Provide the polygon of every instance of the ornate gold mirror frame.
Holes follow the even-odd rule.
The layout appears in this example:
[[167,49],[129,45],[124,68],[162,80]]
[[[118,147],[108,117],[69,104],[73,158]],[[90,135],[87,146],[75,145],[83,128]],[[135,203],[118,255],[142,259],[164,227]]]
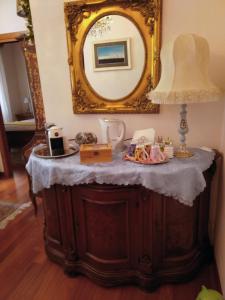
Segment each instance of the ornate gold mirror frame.
[[[87,0],[85,1],[70,1],[65,4],[65,18],[67,34],[68,49],[72,91],[73,109],[74,113],[159,113],[159,106],[151,103],[145,96],[157,84],[159,77],[159,63],[161,11],[161,0],[96,0]],[[83,48],[85,39],[90,29],[96,21],[105,16],[114,14],[124,16],[135,24],[142,36],[145,47],[145,64],[141,79],[133,91],[127,96],[118,100],[109,100],[102,97],[96,93],[89,83],[84,72],[83,53]]]
[[35,46],[35,44],[31,45],[25,41],[23,46],[24,50],[24,53],[26,61],[29,82],[32,98],[34,109],[34,116],[36,124],[36,131],[40,131],[44,129],[45,119],[45,114],[44,110],[42,94],[41,87],[39,72],[37,57]]
[[22,17],[26,19],[27,25],[27,31],[24,36],[24,40],[23,47],[27,69],[30,88],[34,111],[34,115],[35,121],[36,126],[35,133],[31,141],[24,147],[23,151],[25,158],[29,157],[31,150],[34,145],[45,142],[44,123],[45,125],[45,116],[41,86],[37,57],[34,39],[33,28],[29,0],[17,0],[17,14]]

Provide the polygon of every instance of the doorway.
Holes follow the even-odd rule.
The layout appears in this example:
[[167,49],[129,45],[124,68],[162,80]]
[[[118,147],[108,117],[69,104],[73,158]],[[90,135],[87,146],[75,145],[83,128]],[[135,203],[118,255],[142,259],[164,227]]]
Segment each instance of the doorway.
[[34,115],[34,110],[28,77],[26,64],[22,42],[23,33],[17,33],[17,38],[13,39],[13,33],[7,35],[7,40],[4,35],[0,35],[0,100],[2,125],[0,126],[1,136],[1,149],[0,172],[4,174],[7,177],[11,176],[13,169],[20,167],[24,167],[25,163],[23,157],[22,151],[25,145],[28,144],[34,135],[36,126]]
[[[12,118],[12,122],[17,123],[21,125],[21,120],[27,128],[21,132],[18,129],[14,130],[13,127],[18,124],[7,124],[12,128],[10,130],[6,128],[6,125],[3,121],[3,116],[0,105],[0,168],[2,160],[2,178],[0,181],[0,199],[11,200],[11,202],[18,202],[25,201],[30,193],[30,196],[32,194],[30,182],[25,169],[25,164],[29,157],[33,147],[38,144],[45,142],[45,132],[44,128],[45,120],[45,116],[38,65],[35,45],[33,40],[32,42],[25,39],[25,32],[15,32],[17,33],[4,34],[0,35],[0,47],[4,46],[6,51],[9,46],[7,45],[12,45],[22,51],[22,56],[24,60],[22,68],[20,62],[19,66],[19,70],[24,69],[26,74],[23,77],[19,71],[18,80],[22,81],[22,80],[26,75],[27,88],[23,87],[22,91],[17,92],[20,96],[21,103],[12,107],[11,112]],[[19,149],[20,155],[19,159],[24,158],[23,164],[19,166],[13,162],[11,157],[12,149]],[[12,77],[16,76],[16,63],[13,64],[10,59],[13,71],[11,74]],[[18,154],[16,154],[16,159],[18,159]],[[21,93],[25,91],[26,89],[26,93]]]

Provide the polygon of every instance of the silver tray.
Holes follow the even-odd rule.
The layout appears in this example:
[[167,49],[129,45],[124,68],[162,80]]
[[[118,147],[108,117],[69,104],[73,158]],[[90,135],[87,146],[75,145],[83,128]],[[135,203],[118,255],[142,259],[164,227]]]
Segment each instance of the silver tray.
[[48,159],[63,158],[76,154],[78,151],[79,153],[79,148],[74,147],[70,147],[64,154],[55,156],[51,156],[48,148],[47,145],[45,145],[41,148],[37,148],[39,149],[34,150],[34,155],[40,158]]

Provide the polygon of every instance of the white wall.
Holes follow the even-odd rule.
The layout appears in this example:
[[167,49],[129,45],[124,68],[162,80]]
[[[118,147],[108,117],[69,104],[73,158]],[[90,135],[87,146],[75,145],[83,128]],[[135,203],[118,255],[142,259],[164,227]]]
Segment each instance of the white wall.
[[[88,80],[91,85],[98,94],[107,99],[117,100],[126,96],[132,92],[141,78],[144,66],[145,50],[143,40],[136,26],[129,20],[123,16],[111,15],[112,21],[110,25],[110,31],[104,33],[95,37],[89,34],[86,37],[84,45],[84,57],[85,73]],[[106,70],[94,71],[94,60],[93,45],[97,42],[103,42],[107,40],[116,41],[126,38],[129,38],[130,43],[128,51],[130,54],[131,65],[129,69],[113,70]]]
[[24,19],[16,15],[16,0],[0,0],[0,34],[13,32],[24,31],[26,30],[25,23]]
[[[92,130],[100,137],[100,128],[98,122],[99,115],[77,115],[73,114],[72,107],[71,92],[69,70],[67,62],[68,54],[67,55],[66,33],[64,21],[63,0],[49,0],[43,3],[37,0],[31,0],[31,5],[41,80],[46,115],[47,121],[52,121],[63,127],[65,133],[68,137],[72,137],[79,131]],[[225,26],[223,26],[225,18],[225,0],[219,0],[212,1],[208,0],[193,0],[187,1],[172,0],[168,1],[164,1],[163,14],[163,28],[162,26],[163,43],[173,35],[183,32],[191,32],[199,34],[207,38],[211,47],[211,60],[210,71],[215,82],[221,86],[225,86]],[[220,137],[220,125],[222,121],[222,112],[224,105],[223,103],[210,103],[206,104],[194,104],[189,106],[189,112],[188,116],[190,132],[188,136],[188,143],[193,146],[200,145],[205,145],[218,148]],[[130,115],[126,114],[109,116],[123,119],[126,123],[127,127],[127,137],[132,136],[134,130],[140,128],[154,127],[159,135],[169,136],[177,142],[178,140],[177,128],[179,115],[179,106],[161,106],[161,113],[158,115],[146,115],[140,114]],[[213,117],[213,122],[208,121]]]

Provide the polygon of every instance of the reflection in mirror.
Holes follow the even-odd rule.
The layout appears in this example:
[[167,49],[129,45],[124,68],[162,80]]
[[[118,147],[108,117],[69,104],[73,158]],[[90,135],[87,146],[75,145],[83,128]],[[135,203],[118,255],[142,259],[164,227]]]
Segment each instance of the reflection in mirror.
[[96,21],[89,31],[84,42],[83,53],[85,74],[88,81],[94,91],[102,97],[111,101],[120,99],[129,95],[137,86],[142,76],[145,65],[145,47],[142,36],[134,23],[126,17],[114,14],[116,15],[107,15]]
[[16,42],[12,43],[7,43],[0,45],[0,102],[8,144],[11,156],[12,165],[23,163],[22,158],[22,149],[33,137],[35,130],[35,125],[34,112],[31,95],[25,59],[22,47],[21,42]]
[[21,121],[21,120],[32,119],[34,118],[32,101],[31,98],[31,94],[28,79],[25,60],[22,47],[20,41],[15,43],[3,44],[0,48],[1,70],[1,91],[2,97],[0,98],[4,122]]

